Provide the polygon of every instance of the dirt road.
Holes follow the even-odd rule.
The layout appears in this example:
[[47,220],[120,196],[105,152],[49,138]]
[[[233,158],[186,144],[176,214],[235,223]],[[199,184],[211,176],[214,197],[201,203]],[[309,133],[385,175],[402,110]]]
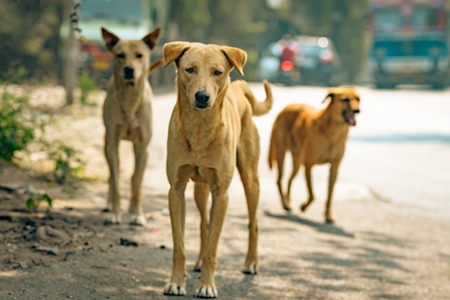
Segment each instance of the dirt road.
[[[275,179],[263,179],[261,183],[260,226],[260,271],[255,277],[240,273],[247,247],[247,216],[245,200],[237,175],[230,190],[230,203],[219,247],[219,259],[216,281],[220,299],[450,299],[450,223],[444,218],[439,218],[433,209],[413,206],[404,206],[379,197],[371,192],[338,183],[335,210],[338,219],[335,225],[323,224],[324,193],[321,183],[317,185],[317,200],[306,214],[299,214],[297,206],[292,214],[286,214],[281,208],[275,186]],[[155,118],[154,126],[163,128],[153,137],[143,191],[144,210],[149,214],[149,222],[144,228],[124,224],[117,226],[103,226],[103,212],[106,194],[106,168],[102,152],[103,134],[99,107],[92,109],[81,118],[73,114],[65,115],[72,137],[78,137],[88,161],[87,172],[100,179],[75,182],[68,186],[59,186],[45,180],[29,176],[27,172],[10,165],[0,164],[0,235],[0,299],[168,299],[161,292],[171,273],[172,242],[169,216],[166,215],[168,186],[165,177],[165,132],[174,94],[158,95],[153,107]],[[199,217],[192,199],[192,186],[187,193],[186,249],[188,262],[187,297],[191,299],[198,280],[198,273],[192,272],[199,248]],[[22,193],[30,186],[44,190],[56,200],[49,214],[42,210],[38,213],[31,213],[25,208],[26,194]],[[121,147],[123,210],[127,207],[132,160],[129,144]],[[302,182],[296,184],[299,190],[304,188]]]

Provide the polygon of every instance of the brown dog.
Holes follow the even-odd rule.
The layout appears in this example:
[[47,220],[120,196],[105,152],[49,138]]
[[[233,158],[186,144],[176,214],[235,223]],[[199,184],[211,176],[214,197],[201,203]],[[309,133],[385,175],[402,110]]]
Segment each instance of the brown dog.
[[[200,281],[195,293],[197,297],[213,298],[217,296],[214,278],[217,261],[217,247],[228,204],[228,190],[236,165],[240,173],[246,196],[249,213],[249,246],[243,272],[249,274],[256,274],[258,267],[257,242],[258,238],[257,209],[259,194],[258,164],[260,149],[258,131],[251,117],[266,114],[272,108],[273,98],[269,84],[265,81],[266,100],[262,103],[258,102],[245,81],[236,81],[230,84],[229,74],[234,67],[242,75],[247,56],[243,50],[231,47],[182,42],[172,42],[164,45],[165,67],[175,60],[177,67],[177,101],[170,120],[168,137],[167,174],[170,185],[169,202],[174,247],[172,276],[164,291],[168,295],[182,295],[186,294],[185,271],[186,256],[184,242],[185,216],[186,212],[185,191],[189,178],[195,182],[194,197],[201,216],[201,247],[195,270],[201,271]],[[210,192],[212,196],[212,204],[209,222],[207,214],[207,200]]]
[[[335,222],[331,210],[331,202],[334,185],[337,177],[338,168],[345,151],[345,144],[350,126],[356,126],[355,114],[359,112],[360,95],[354,88],[340,87],[330,89],[324,101],[329,98],[329,104],[325,109],[319,110],[305,104],[291,104],[284,108],[278,116],[273,126],[269,152],[269,165],[271,169],[275,160],[278,166],[278,176],[277,183],[283,207],[287,210],[291,211],[291,202],[290,198],[291,184],[301,165],[305,165],[305,174],[309,196],[308,200],[301,205],[301,210],[305,211],[314,199],[311,180],[311,169],[313,165],[318,164],[330,163],[329,187],[326,205],[325,216],[327,222]],[[290,150],[293,158],[293,170],[288,183],[287,193],[283,194],[282,181],[285,152]]]
[[151,101],[153,97],[151,88],[147,78],[149,73],[157,67],[160,62],[150,65],[150,52],[155,46],[160,33],[159,27],[141,40],[121,40],[114,34],[102,28],[102,34],[106,47],[114,54],[114,65],[113,74],[108,83],[107,94],[103,109],[103,116],[105,127],[105,153],[110,172],[108,200],[108,205],[112,212],[109,222],[116,223],[121,222],[120,209],[119,176],[119,158],[118,149],[120,140],[128,140],[133,143],[135,156],[135,169],[132,178],[132,193],[129,210],[131,216],[130,223],[143,225],[146,221],[142,211],[141,198],[141,186],[148,155],[147,148],[151,138],[152,130],[152,118]]

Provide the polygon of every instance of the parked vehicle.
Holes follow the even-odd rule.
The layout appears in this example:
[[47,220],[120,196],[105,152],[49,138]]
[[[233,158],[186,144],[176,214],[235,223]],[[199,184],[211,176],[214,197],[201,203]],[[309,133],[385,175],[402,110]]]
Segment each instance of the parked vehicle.
[[326,37],[296,36],[291,40],[297,47],[296,58],[290,62],[282,61],[281,56],[283,49],[283,41],[269,44],[262,52],[259,64],[259,73],[260,79],[266,79],[272,82],[288,84],[322,84],[328,86],[342,84],[346,79],[346,72],[342,64],[340,57],[337,52],[332,41]]
[[329,38],[321,37],[300,36],[295,39],[298,41],[300,50],[299,54],[300,70],[302,83],[311,84],[311,83],[322,84],[328,86],[334,86],[343,84],[347,79],[346,71],[343,65],[340,57],[333,43]]
[[380,88],[393,88],[398,84],[429,84],[438,90],[447,86],[449,71],[448,50],[449,36],[447,20],[446,2],[442,0],[370,0],[370,27],[372,35],[372,43],[370,53],[370,69],[373,75],[375,85]]

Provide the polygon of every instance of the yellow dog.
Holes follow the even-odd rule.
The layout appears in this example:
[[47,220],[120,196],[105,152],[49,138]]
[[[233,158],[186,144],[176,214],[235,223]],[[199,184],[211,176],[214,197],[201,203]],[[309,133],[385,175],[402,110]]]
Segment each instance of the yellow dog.
[[[266,114],[272,108],[273,98],[269,84],[265,81],[266,100],[262,103],[258,102],[245,81],[237,81],[230,83],[229,74],[234,67],[242,75],[247,56],[243,50],[232,47],[182,42],[172,42],[164,45],[165,66],[175,61],[177,68],[177,101],[172,113],[168,135],[167,174],[170,185],[169,202],[174,247],[172,276],[164,291],[168,295],[185,295],[185,264],[186,260],[184,237],[186,207],[185,200],[185,189],[189,178],[195,182],[194,197],[201,216],[201,249],[195,269],[202,272],[195,295],[199,297],[214,298],[217,294],[214,278],[217,261],[217,247],[228,204],[228,190],[236,165],[239,171],[246,195],[249,214],[249,244],[247,256],[244,265],[244,273],[255,274],[258,268],[257,242],[258,238],[257,209],[259,194],[258,164],[260,149],[258,131],[251,117]],[[207,214],[207,200],[210,192],[212,196],[212,204],[209,221]]]
[[160,29],[156,29],[141,40],[122,40],[114,34],[102,27],[102,34],[106,47],[114,54],[114,65],[113,74],[108,82],[106,98],[103,109],[103,116],[105,127],[105,154],[110,171],[108,199],[108,208],[113,211],[108,222],[121,223],[120,207],[119,176],[119,158],[118,149],[120,140],[128,140],[133,143],[135,156],[135,169],[132,179],[132,193],[129,210],[131,216],[130,223],[142,225],[146,223],[141,204],[141,186],[148,155],[147,149],[152,135],[152,116],[151,103],[153,96],[152,90],[148,81],[148,74],[161,63],[157,61],[150,66],[150,52],[155,46],[159,37]]
[[[287,211],[291,210],[291,204],[290,195],[292,182],[302,164],[305,168],[305,174],[309,197],[307,201],[302,204],[301,208],[304,212],[314,199],[311,178],[311,169],[314,164],[330,163],[329,186],[325,214],[326,222],[334,222],[334,217],[331,211],[331,202],[334,185],[336,180],[339,166],[344,154],[346,142],[350,126],[356,126],[355,114],[359,112],[360,95],[354,88],[340,87],[330,89],[325,99],[330,99],[329,105],[325,109],[319,110],[305,104],[291,104],[284,108],[278,116],[273,126],[268,161],[271,169],[274,161],[278,164],[278,175],[277,184],[283,206]],[[287,193],[283,194],[282,181],[285,154],[288,150],[292,153],[293,161],[293,170],[288,183]]]

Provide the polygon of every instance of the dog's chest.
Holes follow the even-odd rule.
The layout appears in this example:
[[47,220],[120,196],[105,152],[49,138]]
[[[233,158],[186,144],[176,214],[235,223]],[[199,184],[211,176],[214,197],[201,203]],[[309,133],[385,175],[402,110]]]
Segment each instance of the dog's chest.
[[310,153],[312,157],[316,157],[316,163],[322,164],[327,163],[341,159],[343,155],[345,145],[341,143],[335,143],[330,141],[326,139],[324,139],[320,142],[309,149],[313,151],[313,153]]

